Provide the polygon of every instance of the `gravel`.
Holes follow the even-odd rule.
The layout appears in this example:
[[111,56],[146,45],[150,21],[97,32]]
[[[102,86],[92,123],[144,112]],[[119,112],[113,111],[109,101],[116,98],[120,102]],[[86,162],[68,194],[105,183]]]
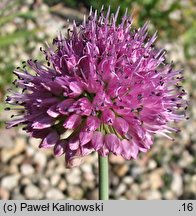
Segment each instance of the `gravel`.
[[[196,125],[195,121],[196,117],[196,94],[193,90],[196,78],[189,66],[185,66],[185,79],[191,77],[192,81],[186,83],[186,90],[191,93],[191,97],[192,103],[189,112],[190,120],[179,124],[182,132],[176,135],[175,143],[163,137],[154,140],[155,142],[148,153],[141,153],[138,160],[126,161],[121,157],[110,154],[109,158],[110,164],[110,195],[111,199],[129,199],[133,200],[142,199],[147,199],[151,200],[158,199],[196,199],[196,176],[195,172],[196,150]],[[6,200],[9,199],[98,199],[98,171],[97,154],[92,154],[85,158],[84,164],[77,168],[69,169],[65,168],[64,156],[59,158],[54,158],[52,150],[42,150],[38,148],[40,140],[30,138],[19,128],[7,130],[0,128],[0,135],[0,199]],[[65,23],[60,18],[49,13],[47,6],[42,6],[41,10],[44,11],[42,19],[38,19],[33,23],[28,23],[28,28],[33,30],[34,26],[41,28],[46,25],[46,32],[38,32],[38,37],[42,40],[47,34],[52,37]],[[183,52],[178,41],[174,45],[166,44],[165,48],[170,47],[171,53],[171,58],[181,62],[186,61],[182,59]],[[14,59],[18,56],[25,59],[29,58],[22,48],[17,46],[10,48]],[[31,46],[36,48],[31,55],[37,56],[40,44],[31,41]],[[3,111],[0,114],[0,120],[4,121],[8,119],[8,113]],[[14,26],[10,25],[8,31],[13,31]],[[20,23],[24,20],[18,19],[16,23]],[[196,66],[194,61],[192,67]]]

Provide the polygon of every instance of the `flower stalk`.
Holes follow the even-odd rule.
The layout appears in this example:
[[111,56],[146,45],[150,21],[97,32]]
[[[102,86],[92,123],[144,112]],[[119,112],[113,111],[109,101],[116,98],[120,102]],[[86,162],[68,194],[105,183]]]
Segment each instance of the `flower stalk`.
[[108,161],[108,156],[104,157],[103,157],[99,155],[98,158],[99,156],[99,200],[108,200],[109,198],[109,178]]

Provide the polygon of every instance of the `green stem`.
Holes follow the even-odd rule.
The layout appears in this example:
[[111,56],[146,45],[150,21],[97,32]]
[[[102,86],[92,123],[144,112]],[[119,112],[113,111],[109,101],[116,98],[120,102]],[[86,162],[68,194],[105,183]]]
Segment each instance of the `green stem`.
[[109,174],[108,167],[108,157],[97,156],[99,157],[99,200],[108,200],[109,198],[109,192],[108,194],[109,187],[108,172]]

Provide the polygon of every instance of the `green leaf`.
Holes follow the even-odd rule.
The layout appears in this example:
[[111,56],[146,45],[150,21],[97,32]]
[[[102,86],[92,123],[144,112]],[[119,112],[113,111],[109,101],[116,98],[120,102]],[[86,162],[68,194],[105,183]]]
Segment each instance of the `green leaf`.
[[14,20],[14,18],[19,17],[26,19],[33,19],[35,17],[35,13],[33,11],[29,11],[29,12],[24,13],[18,12],[20,13],[15,13],[8,16],[6,16],[0,17],[0,26],[4,25],[5,24]]
[[18,41],[19,40],[23,40],[28,37],[35,34],[36,30],[31,31],[25,30],[20,30],[18,31],[13,33],[5,36],[0,36],[0,47],[4,47],[14,43]]

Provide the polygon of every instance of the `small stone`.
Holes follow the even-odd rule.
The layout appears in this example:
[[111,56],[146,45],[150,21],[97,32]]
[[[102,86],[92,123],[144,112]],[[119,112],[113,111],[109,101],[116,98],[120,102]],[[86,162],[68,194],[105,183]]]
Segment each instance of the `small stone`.
[[148,191],[146,194],[145,199],[150,200],[160,200],[162,198],[161,193],[157,190],[150,190],[152,191]]
[[90,182],[94,181],[95,177],[93,173],[91,172],[87,172],[89,173],[84,173],[83,176],[84,180],[88,182]]
[[15,157],[11,160],[11,164],[19,165],[23,162],[24,158],[24,155],[19,155]]
[[0,187],[0,199],[3,200],[8,200],[10,196],[9,191],[2,187]]
[[56,160],[50,160],[47,165],[47,166],[49,170],[57,168],[56,167]]
[[90,164],[95,166],[96,168],[98,164],[97,161],[97,159],[96,154],[93,154],[89,155],[89,156],[85,158],[85,163],[83,164],[87,163],[85,164]]
[[34,185],[28,185],[25,189],[25,195],[27,199],[39,199],[40,193],[39,188]]
[[9,133],[5,130],[2,130],[1,128],[0,135],[1,139],[0,140],[0,148],[4,148],[8,149],[13,148],[14,144],[14,143],[11,136],[12,134],[13,133]]
[[138,184],[134,183],[133,183],[130,188],[130,191],[136,196],[134,197],[138,197],[141,193],[141,190]]
[[50,181],[52,186],[56,186],[58,183],[60,179],[60,176],[57,174],[53,174],[55,175],[51,176]]
[[157,164],[155,160],[149,160],[148,166],[149,170],[152,170],[156,168],[157,166]]
[[155,171],[149,175],[149,181],[152,189],[156,190],[157,189],[163,186],[163,181],[161,177],[160,172],[156,171]]
[[25,149],[25,147],[26,143],[24,138],[22,137],[17,137],[15,141],[14,142],[15,145],[14,146],[10,148],[6,148],[2,149],[1,154],[1,158],[2,162],[6,163],[7,162],[12,158],[17,155],[21,154]]
[[58,188],[62,191],[63,191],[67,188],[67,184],[65,180],[63,179],[61,179],[58,185]]
[[81,187],[82,185],[83,190],[90,190],[88,189],[93,190],[95,186],[95,185],[94,181],[90,181],[82,180]]
[[117,176],[122,177],[123,176],[128,172],[129,168],[127,165],[128,164],[121,164],[123,165],[118,165],[114,167],[114,172],[115,172]]
[[30,157],[31,157],[35,154],[36,150],[31,146],[27,146],[26,151],[27,156]]
[[135,195],[130,191],[132,190],[128,190],[125,192],[125,196],[128,200],[132,200],[136,199]]
[[32,148],[37,149],[41,141],[41,139],[33,138],[32,137],[29,139],[29,143]]
[[13,200],[25,200],[25,197],[21,194],[13,194],[11,198]]
[[39,151],[39,152],[36,153],[33,160],[34,162],[38,167],[38,169],[42,170],[43,169],[44,169],[46,165],[47,159],[45,154]]
[[172,200],[175,199],[175,196],[172,191],[166,191],[163,195],[164,199],[168,200]]
[[123,194],[126,190],[126,185],[123,183],[121,183],[115,191],[114,193],[116,197],[118,197]]
[[8,172],[6,172],[10,174],[14,174],[18,173],[18,166],[15,164],[11,163],[9,167],[8,168]]
[[86,173],[92,173],[92,166],[89,164],[84,163],[84,164],[81,165],[81,170]]
[[71,170],[69,170],[71,171],[66,174],[66,178],[69,185],[70,184],[75,185],[80,184],[81,180],[81,173],[79,169],[80,168],[75,168]]
[[31,180],[29,178],[25,177],[23,179],[22,177],[21,184],[22,185],[30,185],[31,184]]
[[81,200],[83,197],[84,192],[83,192],[82,188],[77,186],[69,185],[68,187],[68,191],[69,197],[75,200]]
[[131,176],[125,176],[122,181],[126,184],[128,185],[132,184],[134,180],[133,179]]
[[137,166],[135,168],[134,166],[131,170],[131,176],[134,178],[136,178],[143,173],[145,169],[143,168],[145,167],[141,167]]
[[118,185],[119,185],[120,179],[118,176],[115,175],[111,176],[110,180],[111,178],[111,183],[113,187],[114,185],[114,187]]
[[144,176],[144,180],[145,178],[146,180],[141,183],[140,188],[141,190],[145,190],[149,189],[151,185],[150,184],[149,178],[148,180],[146,176],[146,178]]
[[40,178],[39,181],[39,186],[42,190],[44,192],[48,190],[50,186],[50,183],[48,179],[46,178]]
[[192,163],[193,163],[194,159],[192,155],[191,155],[186,151],[185,150],[182,154],[181,158],[179,162],[179,165],[184,168],[188,166]]
[[63,164],[59,164],[55,169],[55,173],[56,173],[60,175],[65,173],[66,168],[64,164],[63,162]]
[[34,173],[34,168],[29,164],[22,164],[20,169],[22,174],[22,175],[26,176],[31,175]]
[[98,196],[99,192],[98,188],[93,189],[95,190],[90,191],[86,194],[85,194],[87,199],[90,200],[98,200],[99,199]]
[[11,189],[12,191],[14,187],[18,186],[18,184],[20,176],[19,174],[13,174],[15,175],[6,176],[2,178],[1,185],[2,187],[10,191]]
[[53,200],[60,200],[65,199],[65,195],[58,189],[56,188],[53,188],[49,189],[46,193],[46,199]]
[[125,163],[125,159],[121,156],[116,156],[113,154],[111,154],[109,158],[111,164],[124,164]]
[[183,193],[183,181],[181,175],[177,173],[174,173],[173,175],[173,179],[171,184],[171,188],[172,192],[178,196],[182,195]]

